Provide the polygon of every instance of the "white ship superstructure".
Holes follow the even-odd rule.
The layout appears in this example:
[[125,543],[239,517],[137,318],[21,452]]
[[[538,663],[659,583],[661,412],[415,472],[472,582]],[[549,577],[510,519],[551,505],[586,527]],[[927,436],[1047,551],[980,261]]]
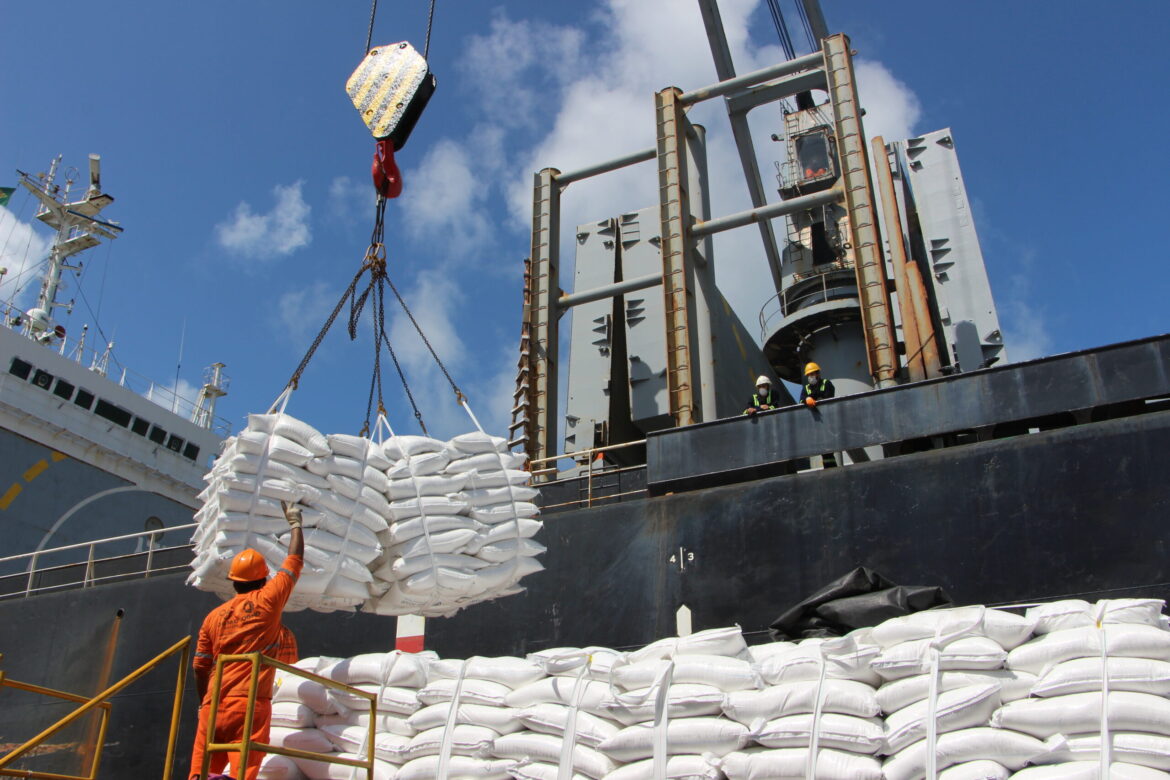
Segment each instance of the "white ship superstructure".
[[[178,398],[170,388],[149,382],[121,368],[111,368],[112,342],[96,350],[87,345],[88,325],[72,341],[54,315],[72,305],[58,301],[64,273],[78,268],[69,259],[123,230],[100,214],[114,199],[100,189],[100,158],[90,155],[90,185],[81,198],[70,201],[70,181],[61,189],[53,183],[59,159],[44,176],[21,175],[21,184],[41,203],[36,217],[55,231],[36,304],[26,312],[7,306],[0,335],[0,519],[5,534],[4,557],[104,537],[189,524],[208,464],[228,430],[214,415],[214,401],[224,393],[221,365],[217,363],[197,401]],[[0,560],[0,574],[12,573]]]

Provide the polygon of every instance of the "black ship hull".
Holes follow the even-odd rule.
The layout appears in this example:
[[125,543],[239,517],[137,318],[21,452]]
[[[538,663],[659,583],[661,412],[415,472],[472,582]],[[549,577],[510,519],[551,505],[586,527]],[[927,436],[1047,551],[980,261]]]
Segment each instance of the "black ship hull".
[[[737,623],[756,641],[767,641],[766,627],[787,606],[860,564],[903,584],[941,585],[957,603],[1007,604],[1065,597],[1170,596],[1169,484],[1161,458],[1170,446],[1170,337],[1161,337],[836,400],[813,415],[802,408],[665,432],[649,441],[650,468],[621,476],[648,484],[648,494],[629,500],[605,500],[604,494],[629,492],[616,480],[589,491],[601,505],[546,512],[544,572],[525,579],[527,593],[467,609],[451,619],[427,621],[426,646],[445,656],[518,654],[556,646],[635,646],[675,633],[678,607],[688,606],[695,630]],[[215,599],[184,586],[178,574],[0,601],[3,667],[9,677],[92,693],[97,668],[86,648],[100,647],[118,622],[114,680],[197,627]],[[160,769],[174,675],[173,664],[117,701],[102,770],[110,777]],[[345,655],[393,648],[395,621],[374,615],[289,614],[303,654]],[[800,471],[811,454],[881,445],[887,458],[822,471]],[[0,728],[8,741],[45,718],[33,704],[4,708]],[[578,497],[581,485],[567,482],[543,491],[546,505]],[[178,777],[183,774],[193,728],[189,721],[182,732]]]

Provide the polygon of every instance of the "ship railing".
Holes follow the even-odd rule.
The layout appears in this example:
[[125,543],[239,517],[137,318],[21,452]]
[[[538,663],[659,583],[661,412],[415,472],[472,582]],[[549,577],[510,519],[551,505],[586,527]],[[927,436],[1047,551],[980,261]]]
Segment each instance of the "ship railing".
[[[174,565],[175,551],[190,551],[191,545],[186,542],[180,545],[162,546],[156,540],[165,533],[180,531],[194,531],[198,524],[193,523],[98,539],[0,558],[0,568],[12,568],[11,564],[27,563],[24,572],[0,576],[0,598],[78,587],[90,587],[98,583],[138,576],[147,577],[189,568],[189,552],[182,556],[183,563]],[[104,545],[128,543],[137,540],[146,541],[145,549],[131,553],[98,558],[97,548]],[[85,561],[40,566],[42,559],[79,550],[86,550]],[[20,578],[24,580],[23,587],[4,587],[5,581],[11,582]],[[55,578],[65,580],[46,584],[42,581]],[[142,563],[141,569],[133,564]],[[76,573],[80,577],[69,577]]]
[[[70,340],[69,336],[59,337],[55,335],[42,346],[146,398],[156,405],[188,420],[192,419],[197,401],[177,391],[176,386],[162,384],[120,365],[112,354],[112,344],[102,346],[100,351],[83,337]],[[11,303],[1,303],[0,307],[4,325],[10,329],[20,331],[26,314]],[[219,435],[225,437],[231,434],[231,423],[225,418],[216,416],[212,422],[211,429]]]
[[[170,780],[175,757],[181,705],[190,657],[191,637],[187,636],[175,642],[172,646],[93,697],[86,697],[7,679],[0,670],[0,687],[9,687],[71,701],[81,705],[36,735],[0,757],[0,775],[45,780],[92,780],[96,778],[107,728],[111,704],[110,699],[152,671],[169,658],[178,654],[179,660],[162,780]],[[88,775],[72,775],[14,768],[10,766],[22,757],[35,755],[34,751],[49,739],[94,710],[101,710],[101,721],[95,744],[87,747],[93,756]]]
[[646,469],[644,465],[621,467],[604,465],[604,455],[610,452],[645,445],[646,439],[564,453],[530,461],[529,466],[538,487],[556,480],[560,472],[555,464],[561,460],[572,460],[578,464],[578,469],[570,479],[585,479],[585,495],[576,499],[552,504],[542,504],[543,510],[571,507],[591,507],[596,503],[621,499],[627,497],[647,494],[644,488],[615,493],[598,493],[596,480]]
[[[351,778],[357,776],[356,770],[364,769],[367,780],[374,779],[378,695],[281,662],[257,652],[253,653],[217,656],[215,672],[212,684],[206,733],[208,740],[204,749],[202,767],[191,767],[192,772],[198,771],[200,780],[208,780],[213,752],[231,752],[240,754],[238,766],[247,768],[249,755],[257,751],[298,759],[305,759],[336,765],[352,767],[349,774]],[[348,758],[336,753],[321,753],[263,743],[253,739],[253,725],[259,688],[260,668],[263,664],[368,701],[369,709],[368,733],[364,739],[365,758]],[[244,722],[239,742],[214,742],[224,666],[229,663],[247,663],[251,666]]]
[[[769,330],[777,320],[781,320],[806,306],[821,303],[840,297],[856,297],[856,292],[850,293],[848,286],[841,284],[851,272],[852,266],[842,261],[818,265],[815,272],[803,275],[795,274],[791,284],[767,300],[761,308],[759,319],[761,339],[766,342],[770,335]],[[819,283],[801,284],[814,279]]]

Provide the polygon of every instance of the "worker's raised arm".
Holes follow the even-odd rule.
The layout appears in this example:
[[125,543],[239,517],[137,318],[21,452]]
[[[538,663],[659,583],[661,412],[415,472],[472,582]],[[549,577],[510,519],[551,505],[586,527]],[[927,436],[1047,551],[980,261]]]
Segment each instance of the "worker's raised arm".
[[301,507],[297,504],[289,505],[282,502],[285,518],[291,528],[288,554],[291,556],[304,557],[304,544],[302,528],[303,519]]

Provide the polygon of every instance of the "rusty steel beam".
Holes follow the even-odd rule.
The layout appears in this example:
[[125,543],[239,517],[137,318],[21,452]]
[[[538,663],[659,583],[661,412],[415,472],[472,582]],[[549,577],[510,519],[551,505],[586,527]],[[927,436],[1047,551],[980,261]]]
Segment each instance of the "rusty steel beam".
[[695,387],[690,321],[692,292],[690,275],[693,267],[692,239],[689,233],[691,212],[687,187],[685,141],[687,120],[679,88],[670,87],[655,94],[656,142],[658,165],[663,292],[665,305],[666,333],[667,383],[670,412],[677,426],[689,425],[702,419]]
[[895,190],[884,140],[880,135],[872,139],[873,165],[878,189],[881,195],[885,231],[892,263],[900,313],[908,376],[910,381],[920,381],[926,378],[925,367],[923,363],[920,333],[913,296],[913,290],[906,276],[907,256],[898,211]]
[[898,365],[895,334],[888,293],[887,282],[872,188],[858,96],[847,36],[837,33],[824,39],[823,48],[829,92],[836,121],[837,141],[854,254],[863,326],[871,375],[877,388],[895,384]]
[[533,214],[531,245],[531,299],[526,316],[529,325],[530,345],[528,380],[527,430],[528,434],[525,450],[531,459],[546,458],[556,453],[559,350],[559,328],[556,301],[560,294],[559,266],[560,188],[556,180],[559,170],[546,167],[534,175]]

